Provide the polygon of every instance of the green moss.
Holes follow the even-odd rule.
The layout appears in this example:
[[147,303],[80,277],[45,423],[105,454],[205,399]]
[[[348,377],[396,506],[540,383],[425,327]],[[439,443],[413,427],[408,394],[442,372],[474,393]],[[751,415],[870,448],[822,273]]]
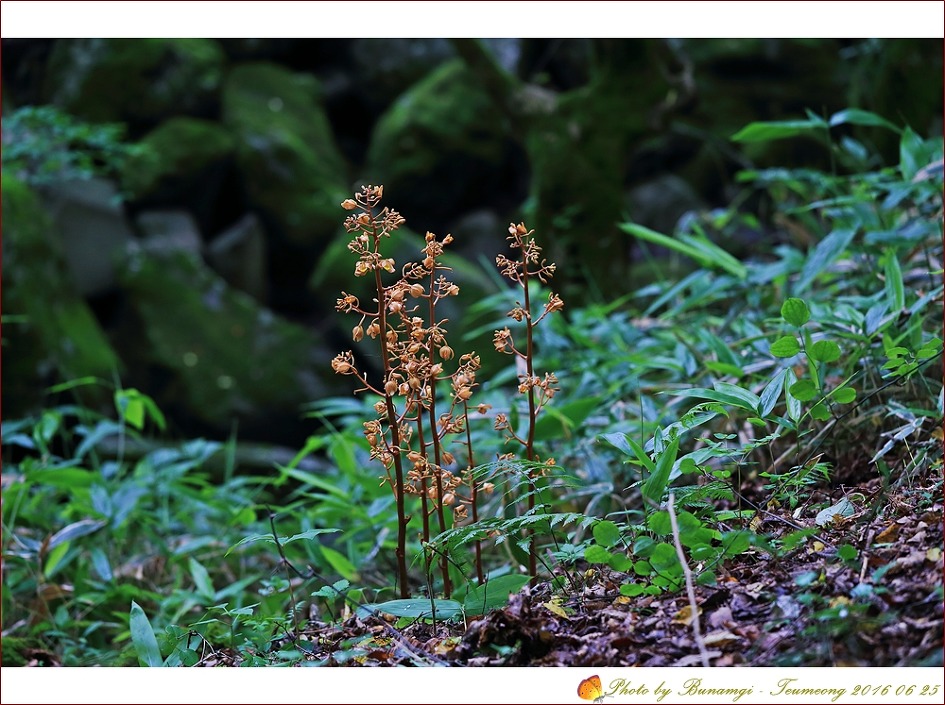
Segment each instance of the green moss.
[[51,226],[37,197],[30,188],[6,173],[2,178],[2,196],[4,220],[3,255],[3,289],[4,317],[12,317],[16,324],[4,325],[3,370],[4,401],[13,400],[13,406],[22,408],[31,403],[42,388],[41,375],[52,367],[59,381],[90,375],[110,379],[120,363],[103,331],[70,279],[63,257],[51,232]]
[[166,121],[143,138],[139,144],[142,148],[138,156],[125,169],[125,184],[129,191],[137,197],[145,195],[158,186],[162,180],[194,177],[207,167],[226,159],[235,151],[235,139],[226,129],[214,122],[187,117],[175,117]]
[[228,286],[225,281],[207,268],[200,259],[182,251],[159,252],[142,250],[131,255],[121,278],[145,327],[150,360],[172,371],[183,402],[196,415],[211,424],[226,428],[231,417],[242,413],[271,410],[296,412],[298,405],[316,396],[321,391],[314,372],[327,368],[330,357],[327,352],[320,355],[318,341],[312,333],[275,315],[258,305],[254,299]]
[[476,179],[477,172],[492,174],[501,169],[508,155],[510,127],[495,108],[487,93],[478,83],[463,61],[457,59],[446,63],[405,92],[379,120],[373,133],[368,155],[368,170],[373,180],[384,184],[390,193],[408,194],[417,192],[425,199],[435,191],[438,200],[448,202],[462,195],[448,192],[451,186],[462,189],[465,181]]
[[238,163],[251,200],[282,230],[279,234],[298,244],[309,245],[325,242],[337,232],[339,205],[347,193],[345,163],[335,144],[330,125],[320,101],[319,86],[314,77],[292,73],[274,64],[252,63],[237,67],[228,75],[223,94],[223,120],[236,137]]
[[49,60],[45,90],[48,98],[55,104],[89,120],[98,121],[153,120],[198,109],[212,100],[221,82],[225,56],[218,42],[208,39],[147,39],[78,39],[57,41]]

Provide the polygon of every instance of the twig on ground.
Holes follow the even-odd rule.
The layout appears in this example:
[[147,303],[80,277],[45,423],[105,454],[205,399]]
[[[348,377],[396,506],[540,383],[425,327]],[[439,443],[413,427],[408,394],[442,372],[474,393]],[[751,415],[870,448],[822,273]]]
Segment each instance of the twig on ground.
[[671,492],[667,506],[675,547],[684,575],[692,618],[691,623],[694,639],[697,645],[703,667],[710,667],[709,654],[702,636],[699,609],[696,599],[693,582],[693,576],[682,548],[676,514],[674,507],[675,494]]

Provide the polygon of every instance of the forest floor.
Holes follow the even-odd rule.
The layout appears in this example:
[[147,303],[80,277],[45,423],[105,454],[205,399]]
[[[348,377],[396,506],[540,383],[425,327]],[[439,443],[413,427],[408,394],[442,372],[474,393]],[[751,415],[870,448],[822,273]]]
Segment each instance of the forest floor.
[[[862,510],[818,528],[818,533],[788,553],[775,557],[761,550],[747,552],[726,563],[715,586],[695,586],[703,653],[699,648],[686,592],[629,598],[619,595],[619,585],[627,576],[586,566],[570,569],[568,593],[552,592],[548,582],[512,595],[507,607],[460,623],[419,621],[396,629],[393,621],[353,616],[332,623],[310,622],[292,640],[313,659],[329,665],[364,666],[419,665],[493,666],[700,666],[705,657],[712,666],[942,666],[943,657],[943,512],[941,466],[883,492],[881,478],[829,492],[816,490],[808,502],[837,501],[840,496],[857,497]],[[787,508],[769,506],[756,530],[775,537],[813,523],[813,518],[795,519]],[[202,665],[239,665],[240,657],[234,652],[220,649],[202,659]],[[855,546],[856,558],[842,559],[837,546]]]

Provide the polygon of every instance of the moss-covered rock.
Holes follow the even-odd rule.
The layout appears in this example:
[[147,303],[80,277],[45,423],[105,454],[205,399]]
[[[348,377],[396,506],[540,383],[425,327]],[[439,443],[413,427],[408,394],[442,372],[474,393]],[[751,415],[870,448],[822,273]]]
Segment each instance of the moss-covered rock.
[[321,103],[318,81],[311,75],[297,74],[271,63],[250,63],[233,68],[226,80],[223,95],[223,120],[237,138],[237,159],[250,201],[261,212],[274,235],[281,237],[296,245],[313,246],[326,242],[340,228],[339,205],[347,193],[346,165],[335,144],[331,128]]
[[409,215],[416,213],[425,218],[423,227],[440,227],[441,222],[488,203],[511,205],[521,198],[513,184],[524,168],[524,155],[511,138],[511,126],[495,107],[488,94],[461,60],[454,60],[446,63],[401,95],[377,122],[368,153],[367,177],[371,182],[384,184],[386,192],[396,201],[398,210]]
[[63,39],[56,43],[49,60],[44,92],[50,102],[91,121],[118,121],[152,124],[172,115],[207,113],[213,105],[223,74],[225,56],[219,44],[212,39]]
[[189,117],[174,117],[164,122],[145,136],[139,143],[142,148],[125,168],[124,181],[125,186],[133,197],[144,197],[172,183],[196,186],[206,175],[207,170],[226,161],[235,152],[235,140],[228,130],[215,122]]
[[78,292],[69,274],[58,238],[54,237],[51,224],[37,195],[25,184],[6,174],[2,176],[3,231],[3,296],[4,328],[2,385],[4,411],[9,415],[21,414],[38,401],[45,384],[89,376],[110,380],[120,368],[119,360],[94,316]]
[[130,254],[121,278],[144,329],[150,362],[169,372],[172,381],[163,391],[162,403],[185,411],[218,430],[228,430],[231,419],[261,414],[270,420],[298,417],[299,404],[314,398],[322,389],[316,377],[328,367],[330,355],[322,351],[314,334],[273,314],[244,293],[231,288],[193,253],[177,249],[172,244],[139,249]]

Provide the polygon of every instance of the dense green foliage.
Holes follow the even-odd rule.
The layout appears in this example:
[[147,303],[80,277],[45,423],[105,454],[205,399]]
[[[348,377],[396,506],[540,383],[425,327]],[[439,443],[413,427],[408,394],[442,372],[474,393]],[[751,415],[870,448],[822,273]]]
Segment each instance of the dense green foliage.
[[[532,540],[554,590],[566,595],[594,569],[605,565],[622,576],[619,592],[628,598],[682,590],[685,575],[675,543],[684,546],[696,583],[713,584],[729,560],[754,551],[783,558],[856,510],[882,512],[885,493],[935,468],[941,494],[941,422],[942,198],[942,140],[925,140],[868,112],[846,110],[826,120],[810,115],[801,121],[751,124],[735,136],[742,141],[815,137],[840,167],[835,171],[769,169],[742,173],[745,194],[768,196],[782,240],[773,251],[738,261],[726,247],[742,229],[759,227],[758,216],[737,206],[684,219],[671,238],[630,222],[621,226],[644,246],[669,247],[669,257],[649,261],[657,276],[630,294],[613,300],[603,283],[599,303],[569,310],[535,330],[535,366],[557,372],[561,387],[534,429],[534,444],[558,462],[538,487],[527,489],[534,508],[522,513],[520,489],[535,480],[527,463],[478,508],[478,521],[449,527],[426,546],[448,560],[453,596],[442,600],[443,576],[419,559],[409,566],[415,600],[396,600],[398,514],[390,488],[379,485],[362,424],[374,415],[371,399],[334,398],[309,407],[329,431],[313,435],[294,459],[258,476],[237,472],[234,445],[195,440],[160,447],[146,441],[162,437],[166,420],[152,400],[133,389],[115,389],[116,418],[62,403],[35,417],[3,421],[3,619],[5,664],[36,659],[75,664],[193,665],[229,648],[247,665],[301,662],[313,646],[287,637],[310,617],[331,621],[366,604],[403,620],[458,619],[499,606],[524,584]],[[494,359],[483,367],[479,397],[519,423],[522,405],[504,390],[519,372]],[[501,289],[471,308],[463,322],[468,339],[504,324],[516,294]],[[881,167],[863,145],[834,131],[850,124],[893,132],[901,142],[899,163]],[[801,575],[796,584],[823,631],[838,635],[851,627],[811,586],[818,576]],[[812,489],[838,479],[850,485],[879,476],[881,493],[809,506]],[[849,610],[862,615],[872,593],[882,591],[885,569],[880,565],[848,596]],[[489,420],[470,419],[470,430],[488,458],[505,451]],[[807,512],[805,526],[765,525],[770,510],[782,506]],[[489,461],[474,470],[479,482],[493,481],[504,464]],[[472,548],[483,545],[487,583],[477,581]],[[858,548],[844,542],[827,561],[854,562]],[[332,656],[337,663],[364,653],[354,641]],[[809,663],[801,641],[792,665]],[[77,380],[52,391],[60,393],[95,380]],[[425,555],[412,531],[411,555]],[[665,502],[672,494],[676,509],[671,517]]]

